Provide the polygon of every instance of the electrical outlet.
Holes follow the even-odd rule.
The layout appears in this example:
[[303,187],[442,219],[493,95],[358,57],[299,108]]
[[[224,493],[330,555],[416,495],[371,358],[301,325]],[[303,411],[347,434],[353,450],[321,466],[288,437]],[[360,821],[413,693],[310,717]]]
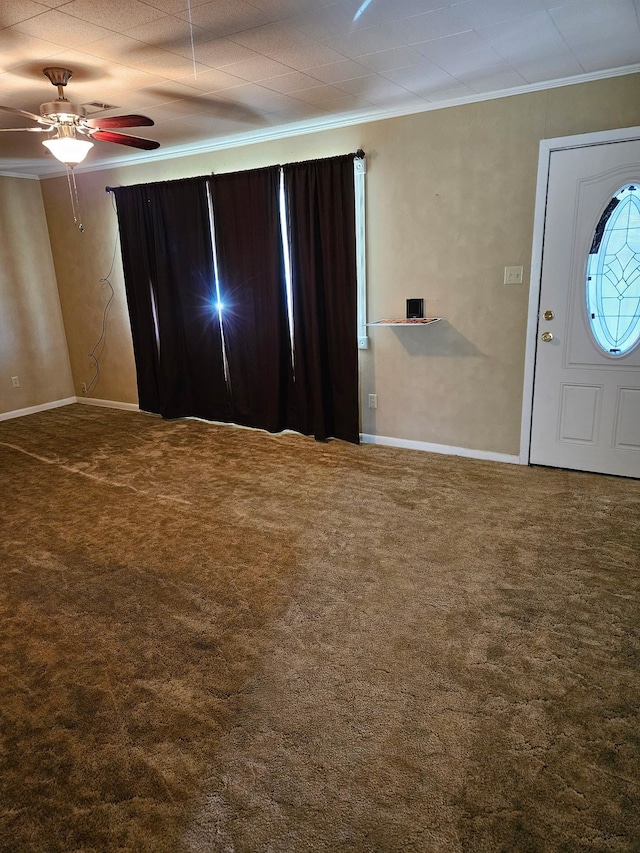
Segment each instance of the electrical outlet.
[[523,266],[508,266],[504,268],[504,284],[523,284]]
[[19,378],[18,376],[12,376],[11,379],[12,387],[14,388],[18,388],[20,387],[20,383]]
[[368,402],[369,408],[373,409],[377,408],[377,394],[369,394],[368,397]]

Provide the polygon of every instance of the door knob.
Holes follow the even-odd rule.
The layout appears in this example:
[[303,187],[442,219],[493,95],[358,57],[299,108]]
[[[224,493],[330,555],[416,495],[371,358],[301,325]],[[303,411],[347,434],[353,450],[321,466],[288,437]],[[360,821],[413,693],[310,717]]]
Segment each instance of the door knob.
[[550,331],[545,331],[541,336],[541,340],[546,343],[547,343],[553,340],[553,335]]
[[546,310],[543,315],[544,320],[549,321],[553,320],[555,315],[553,311],[551,310]]

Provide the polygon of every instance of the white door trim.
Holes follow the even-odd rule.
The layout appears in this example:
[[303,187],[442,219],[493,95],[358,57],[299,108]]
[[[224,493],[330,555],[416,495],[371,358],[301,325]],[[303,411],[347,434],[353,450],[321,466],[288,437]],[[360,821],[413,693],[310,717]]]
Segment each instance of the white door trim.
[[532,407],[533,403],[534,375],[541,278],[544,229],[545,225],[548,182],[551,155],[553,151],[640,139],[640,126],[550,139],[540,141],[539,152],[530,279],[523,387],[523,398],[519,463],[528,465],[530,456]]

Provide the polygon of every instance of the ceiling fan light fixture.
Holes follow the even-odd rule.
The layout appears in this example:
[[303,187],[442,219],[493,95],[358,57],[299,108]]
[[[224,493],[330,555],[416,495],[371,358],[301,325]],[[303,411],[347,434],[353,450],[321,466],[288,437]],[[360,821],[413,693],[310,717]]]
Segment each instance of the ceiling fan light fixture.
[[69,166],[74,166],[82,162],[91,148],[93,147],[93,142],[87,140],[79,139],[74,136],[59,136],[52,139],[44,140],[42,144],[49,149],[54,156],[61,162]]

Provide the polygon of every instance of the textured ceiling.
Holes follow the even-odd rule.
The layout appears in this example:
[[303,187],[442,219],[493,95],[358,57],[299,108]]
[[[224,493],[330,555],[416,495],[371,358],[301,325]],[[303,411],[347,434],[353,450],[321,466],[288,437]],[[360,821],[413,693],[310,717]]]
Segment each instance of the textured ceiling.
[[[258,138],[303,125],[317,126],[407,113],[571,78],[586,78],[640,68],[640,0],[465,0],[455,3],[433,0],[180,0],[0,0],[0,104],[40,114],[40,103],[56,98],[56,91],[42,73],[44,66],[61,65],[74,71],[65,96],[97,116],[138,112],[153,118],[156,127],[127,131],[158,140],[162,147],[152,155],[106,142],[96,142],[86,163],[92,165],[205,148],[240,138]],[[40,133],[0,133],[0,173],[44,174],[61,168],[41,144]],[[33,126],[33,121],[2,112],[0,128]]]

